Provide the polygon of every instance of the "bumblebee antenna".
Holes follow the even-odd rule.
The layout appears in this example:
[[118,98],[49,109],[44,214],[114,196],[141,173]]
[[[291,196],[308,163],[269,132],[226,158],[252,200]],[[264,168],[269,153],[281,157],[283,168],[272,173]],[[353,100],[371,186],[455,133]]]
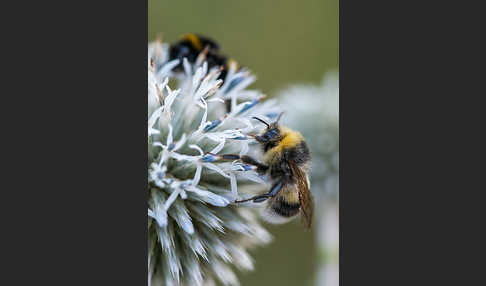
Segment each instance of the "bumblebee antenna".
[[278,123],[280,120],[282,116],[285,112],[286,111],[282,111],[279,115],[276,121]]
[[270,128],[270,125],[268,123],[261,119],[257,117],[252,117],[252,118],[257,120],[261,122],[267,126],[267,128]]

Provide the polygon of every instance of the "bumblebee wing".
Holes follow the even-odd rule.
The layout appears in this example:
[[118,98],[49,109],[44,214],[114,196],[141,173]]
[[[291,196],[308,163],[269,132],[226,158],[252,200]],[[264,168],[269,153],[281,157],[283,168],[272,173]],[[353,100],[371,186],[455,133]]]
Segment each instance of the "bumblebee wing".
[[296,166],[291,165],[292,171],[296,179],[299,196],[299,201],[301,209],[303,222],[306,228],[310,228],[312,223],[313,212],[314,204],[312,194],[310,191],[308,175],[300,168]]

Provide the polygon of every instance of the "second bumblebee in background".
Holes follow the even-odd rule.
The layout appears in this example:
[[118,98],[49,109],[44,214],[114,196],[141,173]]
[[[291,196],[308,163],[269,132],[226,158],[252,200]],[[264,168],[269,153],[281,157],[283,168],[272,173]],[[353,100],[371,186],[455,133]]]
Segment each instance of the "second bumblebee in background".
[[182,71],[182,62],[185,57],[191,64],[195,63],[198,56],[202,52],[207,48],[206,60],[208,64],[208,68],[219,67],[223,68],[218,78],[224,80],[230,67],[230,65],[234,63],[238,70],[238,66],[237,62],[220,53],[220,47],[213,39],[192,33],[190,33],[183,36],[182,39],[175,43],[170,45],[169,54],[169,60],[179,59],[180,61],[179,65],[175,67],[175,71]]

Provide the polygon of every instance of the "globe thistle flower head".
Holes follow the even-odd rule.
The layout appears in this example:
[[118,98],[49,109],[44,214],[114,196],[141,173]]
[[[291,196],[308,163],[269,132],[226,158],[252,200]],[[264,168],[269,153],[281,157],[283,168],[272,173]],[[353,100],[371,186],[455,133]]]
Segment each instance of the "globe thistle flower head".
[[[179,64],[179,60],[170,61],[167,57],[168,46],[159,42],[153,42],[148,47],[148,179],[148,285],[202,285],[216,279],[225,285],[238,285],[238,281],[232,269],[253,270],[253,262],[247,251],[254,246],[267,244],[271,239],[270,235],[260,224],[252,211],[232,204],[239,197],[238,189],[266,186],[265,180],[256,173],[253,167],[236,161],[230,162],[224,161],[218,154],[244,154],[255,152],[254,142],[251,135],[260,132],[262,127],[251,120],[252,115],[270,120],[280,112],[274,100],[263,100],[264,96],[259,91],[246,89],[256,78],[246,70],[237,70],[233,65],[229,70],[224,81],[218,79],[220,69],[208,69],[203,51],[193,65],[184,59],[182,63],[183,72],[173,72],[173,68]],[[226,108],[228,102],[231,108],[228,113]]]

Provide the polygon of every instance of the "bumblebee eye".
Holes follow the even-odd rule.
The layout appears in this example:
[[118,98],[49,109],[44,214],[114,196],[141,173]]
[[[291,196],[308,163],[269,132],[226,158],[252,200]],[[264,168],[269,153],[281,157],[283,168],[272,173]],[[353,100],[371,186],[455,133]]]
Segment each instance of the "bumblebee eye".
[[271,129],[267,131],[264,135],[264,137],[268,140],[272,139],[273,138],[278,136],[279,134],[279,130],[277,129]]
[[178,58],[181,58],[186,57],[189,53],[190,55],[190,50],[189,48],[185,46],[181,46],[178,51]]

